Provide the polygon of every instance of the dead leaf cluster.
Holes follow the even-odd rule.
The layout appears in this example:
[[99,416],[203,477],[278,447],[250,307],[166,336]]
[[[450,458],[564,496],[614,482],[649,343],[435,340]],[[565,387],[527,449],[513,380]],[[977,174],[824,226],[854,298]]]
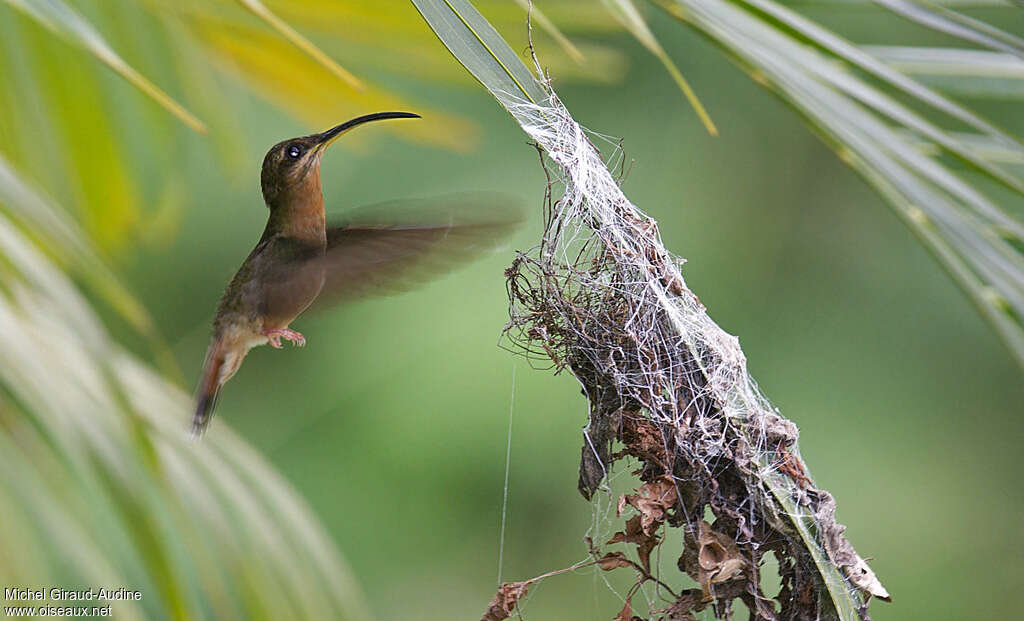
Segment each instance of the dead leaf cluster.
[[639,512],[641,530],[646,535],[651,535],[666,518],[669,512],[676,505],[678,498],[676,486],[669,475],[665,475],[656,480],[641,486],[636,494],[623,494],[618,501],[618,513],[620,517],[627,506],[631,506]]
[[701,521],[699,534],[697,540],[698,552],[697,556],[698,568],[696,580],[702,586],[704,601],[711,601],[714,597],[713,585],[729,581],[738,576],[748,564],[731,537],[716,531],[705,521]]
[[482,617],[481,621],[502,621],[509,618],[517,607],[520,599],[525,596],[528,590],[535,580],[528,580],[519,582],[505,583],[501,585]]

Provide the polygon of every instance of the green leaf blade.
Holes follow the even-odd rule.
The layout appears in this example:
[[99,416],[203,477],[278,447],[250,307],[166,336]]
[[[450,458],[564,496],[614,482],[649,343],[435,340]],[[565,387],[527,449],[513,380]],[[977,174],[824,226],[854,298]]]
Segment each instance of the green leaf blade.
[[107,65],[127,81],[145,94],[196,132],[203,133],[207,132],[205,124],[162,90],[137,71],[119,56],[96,29],[86,19],[60,0],[4,0],[10,5],[69,42],[83,48]]
[[548,97],[534,75],[488,22],[465,0],[411,0],[416,8],[448,49],[482,85],[501,100],[500,94],[509,94],[538,104]]

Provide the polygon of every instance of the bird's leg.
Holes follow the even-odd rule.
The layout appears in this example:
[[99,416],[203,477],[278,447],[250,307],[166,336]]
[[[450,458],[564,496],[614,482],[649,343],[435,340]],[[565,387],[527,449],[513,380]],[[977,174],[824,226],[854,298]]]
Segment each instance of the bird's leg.
[[306,339],[302,334],[296,331],[287,329],[276,329],[264,331],[264,334],[268,339],[270,345],[275,348],[279,349],[282,347],[281,342],[282,338],[293,343],[295,345],[300,347],[306,345]]
[[268,339],[268,344],[270,344],[273,348],[278,349],[282,349],[281,339],[280,335],[273,333],[277,331],[267,331],[263,333]]

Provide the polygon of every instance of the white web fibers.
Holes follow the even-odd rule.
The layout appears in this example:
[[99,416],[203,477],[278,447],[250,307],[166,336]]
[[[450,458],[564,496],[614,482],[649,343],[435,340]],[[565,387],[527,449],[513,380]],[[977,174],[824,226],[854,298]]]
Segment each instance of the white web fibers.
[[[557,369],[568,367],[580,382],[592,408],[581,465],[580,489],[588,498],[599,486],[606,491],[612,441],[621,439],[627,421],[641,418],[657,425],[668,462],[659,465],[677,483],[683,514],[676,525],[695,533],[707,507],[736,530],[735,540],[750,557],[752,581],[756,581],[760,555],[773,548],[790,589],[813,587],[824,598],[822,584],[832,593],[888,595],[842,535],[843,527],[833,521],[834,503],[828,493],[814,488],[798,455],[796,426],[779,415],[750,378],[739,342],[711,320],[696,295],[687,288],[677,259],[662,244],[656,222],[629,203],[592,140],[615,142],[582,129],[555,96],[538,105],[500,93],[499,99],[555,167],[545,166],[550,181],[545,235],[534,253],[520,255],[508,271],[511,319],[506,334],[533,359],[549,358]],[[744,602],[757,604],[765,618],[775,618],[756,584],[746,584]],[[596,521],[612,519],[612,503],[602,507],[599,496]],[[551,186],[561,186],[561,197],[551,202]],[[622,152],[616,147],[610,163],[616,164]],[[645,469],[657,468],[656,460],[647,460]],[[802,612],[824,613],[822,608]]]

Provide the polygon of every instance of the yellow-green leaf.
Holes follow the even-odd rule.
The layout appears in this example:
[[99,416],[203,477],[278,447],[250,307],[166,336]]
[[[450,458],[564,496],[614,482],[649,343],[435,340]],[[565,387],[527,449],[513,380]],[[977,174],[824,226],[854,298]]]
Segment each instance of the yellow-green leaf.
[[400,131],[401,136],[459,151],[471,151],[478,139],[478,130],[473,123],[422,106],[414,105],[394,95],[375,89],[359,92],[333,78],[328,71],[295,48],[277,37],[256,29],[235,26],[202,18],[194,23],[194,30],[221,68],[241,79],[267,99],[314,128],[323,128],[351,116],[384,109],[410,109],[424,116],[430,122],[403,124],[401,128],[384,126],[384,131]]
[[85,49],[107,65],[121,76],[174,115],[195,131],[202,133],[206,131],[205,125],[181,105],[137,71],[119,56],[96,29],[82,16],[60,0],[4,0],[13,7],[27,15],[67,41]]
[[712,120],[689,83],[650,30],[642,16],[631,0],[601,0],[609,11],[631,34],[660,61],[678,86],[708,132],[713,136],[718,135],[718,131]]
[[350,72],[341,66],[314,44],[271,11],[259,0],[237,0],[241,5],[272,27],[292,43],[353,88],[361,91],[365,88],[361,81]]
[[528,11],[531,19],[536,21],[537,24],[554,39],[563,50],[576,62],[581,64],[585,61],[585,57],[578,47],[571,42],[562,32],[546,15],[540,8],[536,6],[529,0],[515,0],[518,4]]

